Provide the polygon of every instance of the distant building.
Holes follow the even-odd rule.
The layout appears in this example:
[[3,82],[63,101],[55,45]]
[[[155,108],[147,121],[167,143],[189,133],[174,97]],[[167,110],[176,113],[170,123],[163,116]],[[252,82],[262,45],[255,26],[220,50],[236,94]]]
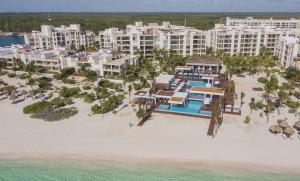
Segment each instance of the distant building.
[[300,67],[298,62],[296,61],[295,60],[300,57],[300,42],[299,38],[291,37],[281,37],[279,41],[277,43],[276,50],[276,54],[278,57],[281,64],[282,65],[286,67],[293,66]]
[[79,24],[72,24],[69,26],[62,25],[61,27],[54,27],[51,25],[42,25],[41,27],[41,31],[34,31],[33,30],[31,34],[25,36],[25,43],[30,45],[30,46],[34,48],[49,49],[53,49],[59,47],[69,47],[73,46],[77,48],[78,48],[82,45],[86,47],[89,47],[94,46],[95,36],[93,32],[85,31],[83,30]]
[[190,56],[194,54],[201,55],[205,54],[206,50],[206,32],[189,27],[172,25],[168,22],[163,22],[161,26],[156,23],[150,23],[146,25],[143,25],[143,22],[136,22],[135,25],[127,25],[126,30],[120,30],[116,28],[110,28],[99,32],[99,41],[100,48],[113,48],[121,51],[128,54],[135,54],[139,53],[143,56],[147,57],[152,56],[154,50],[163,49],[167,51],[173,51],[181,55],[186,56]]
[[283,29],[299,29],[300,27],[300,20],[294,18],[286,19],[272,19],[274,18],[266,19],[256,19],[252,17],[244,18],[233,18],[227,17],[226,20],[226,26],[246,26],[250,28],[257,27],[268,26]]

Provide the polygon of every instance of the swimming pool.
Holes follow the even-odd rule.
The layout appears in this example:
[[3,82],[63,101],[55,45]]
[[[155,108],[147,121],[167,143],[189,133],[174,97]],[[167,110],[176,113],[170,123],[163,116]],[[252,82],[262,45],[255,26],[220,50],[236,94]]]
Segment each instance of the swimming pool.
[[203,101],[195,100],[188,100],[186,105],[185,106],[181,105],[174,105],[170,106],[166,105],[160,105],[158,109],[161,111],[173,112],[178,113],[190,114],[197,115],[203,115],[210,116],[211,114],[211,112],[201,111],[199,112],[200,109],[203,103]]
[[203,81],[188,81],[186,85],[189,87],[208,87],[209,85],[210,84]]

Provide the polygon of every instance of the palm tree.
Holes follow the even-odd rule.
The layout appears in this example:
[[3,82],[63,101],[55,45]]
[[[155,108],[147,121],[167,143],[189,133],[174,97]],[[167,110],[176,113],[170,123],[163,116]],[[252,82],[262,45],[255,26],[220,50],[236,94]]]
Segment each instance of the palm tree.
[[240,104],[240,108],[241,108],[243,104],[243,100],[245,96],[245,93],[243,92],[241,92],[240,99],[241,103]]
[[254,108],[255,110],[255,98],[251,98],[251,103],[250,101],[249,106],[251,110],[251,115]]
[[270,77],[271,78],[267,80],[264,86],[264,88],[266,96],[266,102],[268,102],[270,94],[271,94],[275,95],[276,93],[277,88],[278,90],[278,80],[276,76],[274,75]]
[[128,87],[129,101],[130,104],[130,98],[132,90],[132,86],[131,83]]

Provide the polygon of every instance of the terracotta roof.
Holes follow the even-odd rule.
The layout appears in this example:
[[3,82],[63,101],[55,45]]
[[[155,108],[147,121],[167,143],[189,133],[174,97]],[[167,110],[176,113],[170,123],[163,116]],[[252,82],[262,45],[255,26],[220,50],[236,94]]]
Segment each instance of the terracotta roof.
[[224,89],[220,88],[212,87],[192,87],[191,90],[191,92],[205,92],[219,94],[224,94]]
[[184,100],[184,98],[180,97],[172,97],[170,100],[170,102],[178,102],[182,103]]
[[202,55],[202,56],[193,57],[189,58],[186,62],[187,66],[189,64],[202,64],[206,65],[204,64],[210,65],[212,64],[219,65],[221,64],[221,60],[219,58],[211,56],[206,55]]
[[160,91],[155,95],[164,96],[169,96],[170,97],[174,95],[174,92],[172,91]]

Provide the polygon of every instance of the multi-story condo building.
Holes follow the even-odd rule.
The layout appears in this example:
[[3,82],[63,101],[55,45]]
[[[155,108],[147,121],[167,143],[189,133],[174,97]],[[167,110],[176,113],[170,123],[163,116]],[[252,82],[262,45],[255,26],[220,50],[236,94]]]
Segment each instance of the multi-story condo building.
[[126,68],[129,64],[137,64],[139,59],[139,57],[138,56],[130,55],[125,55],[116,51],[107,49],[102,49],[97,52],[85,52],[77,53],[70,55],[66,54],[60,57],[61,67],[61,68],[70,67],[74,67],[76,71],[82,67],[80,66],[86,66],[97,73],[97,75],[102,77],[111,76],[122,76],[125,74]]
[[76,47],[77,48],[83,45],[86,47],[94,46],[95,37],[93,32],[84,31],[79,24],[72,24],[69,26],[62,25],[61,27],[54,27],[51,25],[42,25],[41,27],[41,31],[32,31],[31,35],[26,35],[25,38],[25,43],[30,45],[30,46],[34,48],[49,49],[53,49],[59,47],[71,47],[72,45]]
[[201,55],[205,54],[206,50],[206,32],[193,28],[181,26],[172,25],[168,22],[163,22],[161,26],[156,23],[150,23],[144,26],[142,22],[136,22],[135,25],[128,25],[125,30],[119,30],[115,28],[111,28],[104,31],[99,32],[99,43],[101,48],[114,48],[123,51],[124,53],[133,54],[140,53],[146,57],[151,56],[155,49],[163,49],[169,51],[173,51],[181,55],[186,56],[192,55],[194,54]]
[[287,37],[281,37],[277,43],[276,48],[276,54],[278,57],[281,64],[282,65],[286,67],[293,66],[295,66],[299,68],[299,64],[300,65],[298,61],[296,61],[300,56],[300,40],[299,38],[286,36]]
[[237,55],[248,55],[252,56],[255,55],[259,55],[262,47],[266,47],[269,51],[275,54],[275,50],[276,44],[282,36],[287,36],[292,32],[287,30],[283,31],[272,27],[259,27],[255,28],[243,27],[238,27],[226,26],[222,24],[217,24],[213,30],[209,30],[209,36],[210,36],[208,45],[215,50],[222,50],[225,54],[230,56]]
[[283,29],[299,29],[300,27],[300,20],[292,18],[288,19],[272,19],[274,18],[266,19],[256,19],[252,17],[244,18],[233,18],[227,17],[226,20],[226,26],[242,26],[255,27],[268,26]]

